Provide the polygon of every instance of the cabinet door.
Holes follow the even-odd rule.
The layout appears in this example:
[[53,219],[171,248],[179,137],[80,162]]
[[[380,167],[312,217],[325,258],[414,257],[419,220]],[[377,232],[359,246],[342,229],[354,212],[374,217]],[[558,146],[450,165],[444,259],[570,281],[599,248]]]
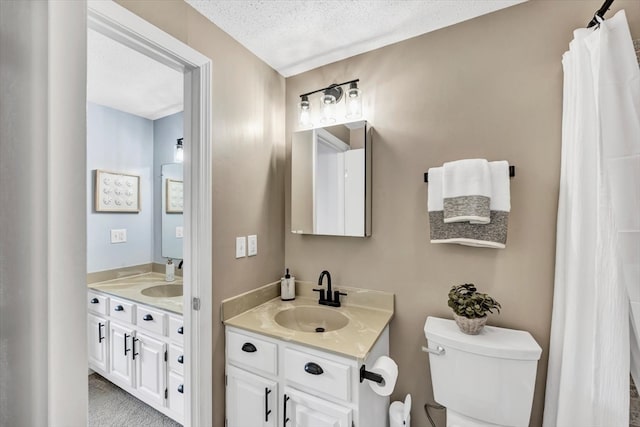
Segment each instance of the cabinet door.
[[174,372],[169,372],[168,381],[168,399],[167,406],[176,414],[173,418],[182,424],[183,420],[185,406],[184,399],[184,378],[180,375]]
[[163,407],[165,396],[166,372],[166,365],[165,356],[166,344],[158,340],[138,332],[134,340],[134,350],[136,354],[136,387],[138,391],[151,401]]
[[120,325],[111,321],[109,324],[109,357],[110,361],[108,370],[110,379],[119,384],[127,386],[133,386],[134,377],[133,372],[132,348],[133,342],[133,331],[129,328]]
[[106,373],[108,364],[108,322],[106,319],[90,314],[88,316],[88,355],[90,366],[93,369]]
[[334,404],[288,387],[285,387],[284,400],[283,404],[285,420],[283,424],[286,427],[351,427],[352,423],[352,409]]
[[278,392],[276,382],[250,373],[227,364],[226,412],[228,427],[276,427],[278,414],[277,408]]

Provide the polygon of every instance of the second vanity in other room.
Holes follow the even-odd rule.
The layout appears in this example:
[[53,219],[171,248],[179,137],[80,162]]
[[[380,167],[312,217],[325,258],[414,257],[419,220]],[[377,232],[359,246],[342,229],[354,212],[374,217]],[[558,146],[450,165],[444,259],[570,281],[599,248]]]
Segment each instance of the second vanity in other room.
[[279,297],[279,283],[270,284],[222,302],[222,320],[225,325],[226,345],[226,427],[262,426],[307,427],[329,426],[336,427],[381,427],[387,425],[389,398],[375,393],[362,375],[366,369],[370,369],[378,358],[389,354],[389,324],[394,312],[394,295],[386,292],[344,287],[338,287],[345,294],[340,307],[318,305],[318,295],[313,292],[314,285],[306,282],[296,282],[297,295],[295,301],[281,301]]
[[184,417],[184,367],[185,359],[183,345],[184,332],[182,310],[183,302],[182,279],[178,277],[173,283],[164,282],[164,274],[147,273],[113,280],[89,284],[87,296],[88,316],[89,368],[152,407],[182,424]]

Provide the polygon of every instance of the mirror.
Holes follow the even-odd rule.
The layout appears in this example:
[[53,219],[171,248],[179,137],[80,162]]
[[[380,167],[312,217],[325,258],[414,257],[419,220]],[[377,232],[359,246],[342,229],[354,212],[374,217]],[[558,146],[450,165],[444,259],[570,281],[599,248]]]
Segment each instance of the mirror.
[[161,215],[161,223],[162,227],[161,236],[162,241],[161,250],[162,257],[168,258],[179,259],[183,259],[183,165],[180,163],[170,163],[161,165],[161,184],[162,192]]
[[371,133],[366,121],[358,121],[326,127],[294,132],[292,139],[291,214],[291,229],[293,233],[303,234],[362,237],[371,235]]

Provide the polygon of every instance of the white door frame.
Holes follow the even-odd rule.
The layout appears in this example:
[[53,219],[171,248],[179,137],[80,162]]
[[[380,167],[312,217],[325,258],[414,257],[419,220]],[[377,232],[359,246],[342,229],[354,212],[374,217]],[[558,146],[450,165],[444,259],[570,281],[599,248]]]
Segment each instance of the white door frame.
[[[211,133],[211,60],[113,1],[88,1],[88,27],[97,31],[184,74],[185,159],[184,164],[185,206],[184,261],[184,282],[188,284],[184,289],[184,311],[185,345],[188,361],[185,365],[185,397],[191,408],[185,408],[185,426],[213,426],[212,401],[212,269],[212,155],[210,139]],[[199,303],[199,309],[193,307],[196,299]]]

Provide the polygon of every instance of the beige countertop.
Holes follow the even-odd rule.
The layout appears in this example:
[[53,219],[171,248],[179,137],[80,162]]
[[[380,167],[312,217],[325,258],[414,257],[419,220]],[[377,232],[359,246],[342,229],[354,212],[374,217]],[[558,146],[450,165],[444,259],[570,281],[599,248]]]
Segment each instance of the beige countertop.
[[141,291],[152,286],[163,285],[183,285],[182,278],[177,276],[175,281],[166,283],[164,274],[158,273],[146,273],[107,281],[88,284],[88,288],[132,301],[146,304],[158,308],[179,314],[183,314],[183,296],[169,297],[152,297],[143,295]]
[[[371,291],[355,288],[339,287],[340,290],[349,293],[341,307],[327,309],[336,310],[348,318],[350,322],[344,327],[334,331],[321,333],[296,331],[279,325],[274,319],[278,312],[300,306],[327,307],[318,305],[317,296],[311,298],[313,284],[308,285],[297,283],[296,290],[298,294],[294,301],[281,301],[279,297],[271,299],[232,317],[223,320],[225,325],[232,326],[268,336],[309,346],[364,361],[380,335],[393,317],[393,294],[377,291]],[[244,294],[223,302],[223,312],[224,304],[236,303],[239,298],[250,298],[251,295]],[[265,294],[264,287],[258,290]]]

